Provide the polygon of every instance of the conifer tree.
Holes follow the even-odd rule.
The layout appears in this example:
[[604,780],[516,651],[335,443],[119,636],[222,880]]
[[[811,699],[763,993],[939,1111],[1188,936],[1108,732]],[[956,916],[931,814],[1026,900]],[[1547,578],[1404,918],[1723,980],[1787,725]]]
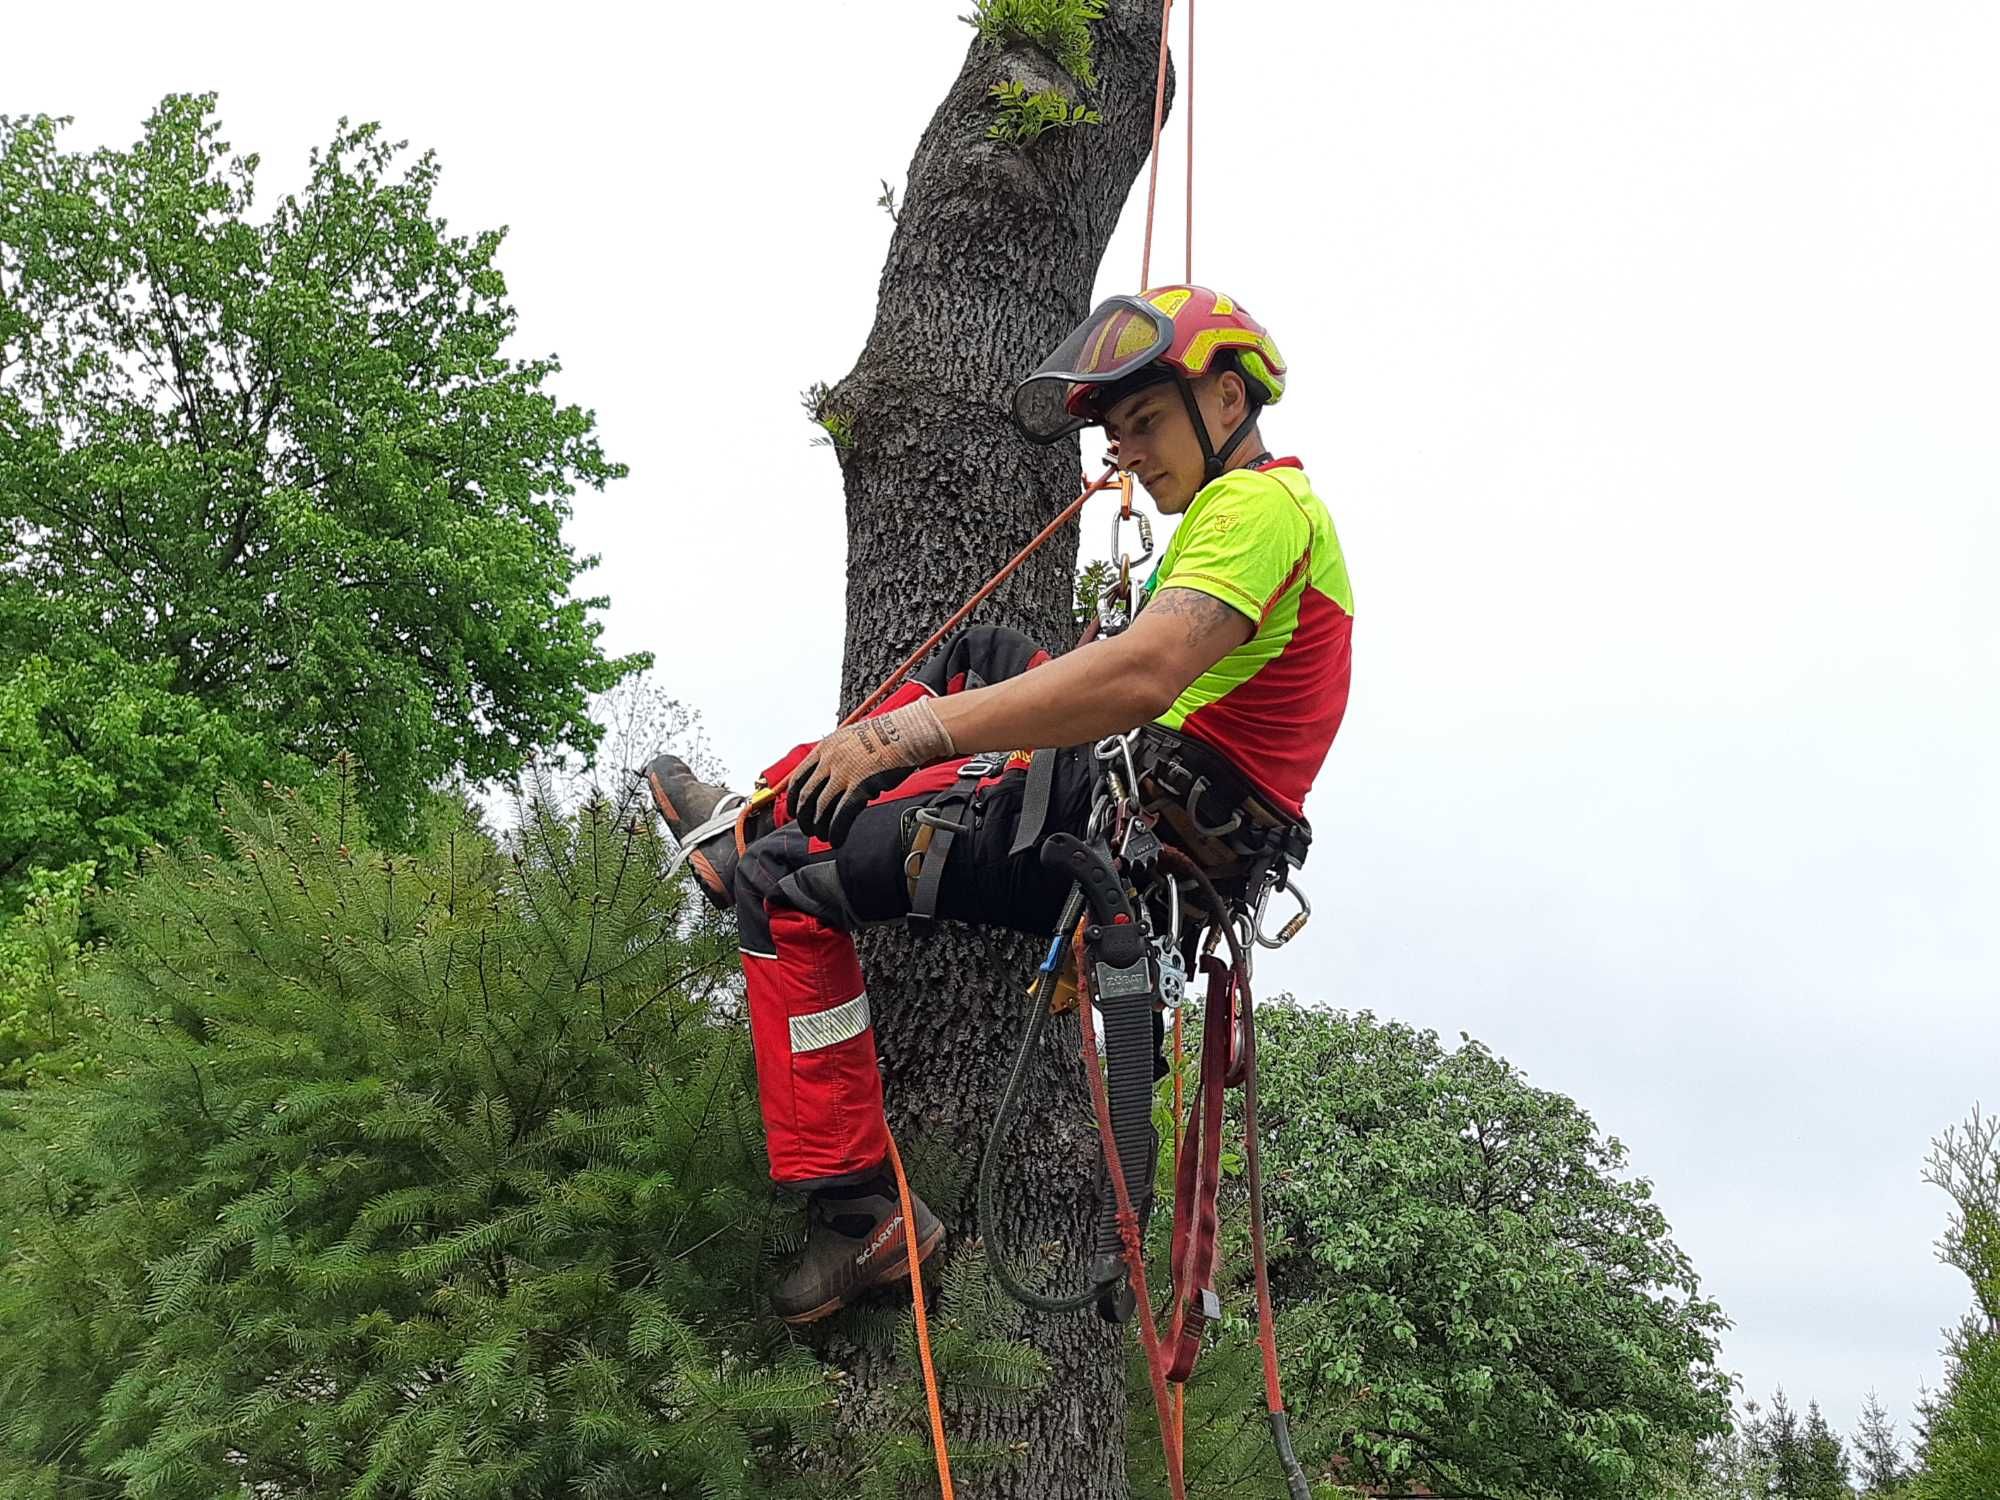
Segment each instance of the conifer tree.
[[1871,1389],[1865,1401],[1856,1435],[1856,1448],[1859,1461],[1858,1483],[1863,1497],[1887,1497],[1896,1493],[1907,1474],[1901,1447],[1896,1437],[1894,1423],[1882,1406],[1876,1392]]
[[[820,1493],[801,1473],[800,1453],[851,1468],[894,1471],[876,1455],[822,1448],[838,1387],[756,1310],[767,1265],[793,1227],[767,1194],[746,1037],[733,1017],[728,937],[662,878],[662,850],[637,806],[595,802],[570,819],[537,805],[508,859],[462,807],[432,807],[423,854],[382,854],[356,826],[354,767],[340,763],[324,811],[294,793],[228,796],[234,858],[167,852],[101,908],[110,940],[83,993],[104,1014],[102,1075],[13,1095],[0,1139],[0,1494],[62,1496],[700,1496]],[[958,1365],[1024,1379],[974,1333]]]
[[1773,1394],[1767,1416],[1763,1418],[1758,1437],[1760,1455],[1770,1465],[1769,1494],[1776,1500],[1805,1500],[1808,1466],[1798,1417],[1781,1385]]
[[1830,1428],[1815,1399],[1810,1402],[1802,1436],[1806,1455],[1808,1500],[1845,1500],[1851,1493],[1848,1481],[1850,1466],[1841,1437]]

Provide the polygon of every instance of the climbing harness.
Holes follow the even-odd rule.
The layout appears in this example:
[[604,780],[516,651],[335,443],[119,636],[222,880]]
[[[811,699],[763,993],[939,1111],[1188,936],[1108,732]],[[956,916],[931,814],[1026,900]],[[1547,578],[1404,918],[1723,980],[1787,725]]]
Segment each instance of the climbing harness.
[[905,875],[909,886],[910,904],[907,920],[914,932],[928,932],[934,925],[944,869],[957,836],[970,832],[976,792],[983,781],[1000,773],[1006,758],[983,754],[960,765],[954,784],[922,805],[906,812],[904,847],[909,851],[905,859]]

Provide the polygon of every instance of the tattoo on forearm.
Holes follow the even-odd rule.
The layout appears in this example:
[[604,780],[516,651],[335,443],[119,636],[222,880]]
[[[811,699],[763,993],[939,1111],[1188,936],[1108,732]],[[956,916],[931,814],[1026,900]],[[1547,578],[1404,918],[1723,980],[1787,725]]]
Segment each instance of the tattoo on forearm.
[[1231,625],[1232,621],[1242,619],[1241,613],[1223,601],[1193,589],[1169,587],[1163,590],[1148,604],[1146,612],[1183,617],[1187,643],[1191,646],[1197,645],[1215,632]]

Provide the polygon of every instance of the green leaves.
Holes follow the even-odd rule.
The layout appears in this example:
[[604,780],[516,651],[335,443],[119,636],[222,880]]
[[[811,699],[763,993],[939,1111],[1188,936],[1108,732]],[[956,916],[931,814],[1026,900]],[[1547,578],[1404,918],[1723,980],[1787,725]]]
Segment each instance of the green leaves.
[[1624,1177],[1625,1152],[1566,1097],[1528,1086],[1515,1070],[1475,1042],[1446,1053],[1433,1034],[1361,1016],[1269,1005],[1260,1010],[1260,1103],[1272,1179],[1266,1197],[1278,1234],[1272,1272],[1287,1314],[1289,1392],[1302,1412],[1337,1413],[1351,1476],[1441,1490],[1512,1496],[1619,1497],[1642,1492],[1688,1440],[1726,1428],[1729,1379],[1714,1366],[1721,1311],[1706,1299],[1644,1182]]
[[987,130],[987,138],[1025,147],[1051,129],[1101,123],[1099,112],[1083,105],[1073,105],[1060,90],[1040,90],[1032,92],[1020,80],[994,84],[989,91],[1000,117]]
[[1975,1106],[1968,1119],[1936,1138],[1923,1177],[1950,1195],[1954,1209],[1938,1248],[1941,1259],[1961,1270],[1971,1283],[1975,1306],[1949,1338],[1944,1387],[1924,1404],[1925,1426],[1921,1468],[1909,1491],[1918,1500],[1952,1500],[2000,1491],[2000,1118]]
[[431,207],[440,167],[365,126],[340,125],[299,192],[258,213],[255,157],[232,154],[207,96],[167,97],[129,149],[67,152],[48,117],[0,119],[0,524],[14,555],[0,588],[0,750],[27,773],[0,800],[0,891],[25,868],[95,858],[113,875],[147,842],[213,831],[209,799],[225,777],[286,779],[344,749],[360,756],[370,816],[391,844],[405,838],[425,787],[456,771],[478,780],[514,772],[530,748],[596,744],[586,702],[643,662],[603,656],[593,613],[605,602],[571,592],[588,566],[560,538],[576,490],[623,474],[598,446],[590,413],[547,392],[558,361],[507,355],[516,320],[498,263],[502,234],[451,235]]
[[17,1085],[38,1074],[87,1071],[94,1064],[87,1052],[74,1050],[88,1024],[79,1002],[79,985],[94,954],[82,932],[82,901],[93,867],[81,863],[58,871],[36,870],[24,881],[25,908],[12,922],[0,923],[0,1084]]
[[[214,836],[218,826],[213,794],[225,778],[283,758],[261,754],[227,714],[173,688],[170,664],[135,664],[108,650],[68,636],[53,645],[53,654],[36,652],[0,661],[0,755],[10,772],[0,783],[0,912],[7,912],[23,897],[28,871],[91,864],[109,881],[130,871],[142,850],[155,841]],[[0,597],[11,588],[0,578]]]
[[976,11],[961,18],[977,30],[982,40],[998,46],[1023,41],[1046,51],[1059,65],[1086,88],[1096,87],[1090,26],[1103,18],[1106,0],[977,0]]

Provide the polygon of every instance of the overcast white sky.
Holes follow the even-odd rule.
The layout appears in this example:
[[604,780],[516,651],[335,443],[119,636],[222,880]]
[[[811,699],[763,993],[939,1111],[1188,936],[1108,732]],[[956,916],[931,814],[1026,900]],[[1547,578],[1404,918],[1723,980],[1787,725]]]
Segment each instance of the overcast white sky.
[[[1999,1088],[2000,628],[1991,599],[2000,496],[2000,5],[1796,0],[1516,3],[1212,2],[1201,7],[1196,276],[1235,293],[1276,331],[1293,365],[1293,390],[1266,428],[1277,451],[1301,453],[1343,532],[1357,592],[1356,683],[1348,722],[1312,800],[1314,923],[1264,967],[1264,986],[1482,1039],[1626,1141],[1711,1291],[1737,1322],[1724,1352],[1753,1395],[1816,1396],[1845,1431],[1871,1384],[1903,1419],[1969,1289],[1931,1253],[1948,1204],[1917,1178],[1930,1138]],[[831,724],[841,631],[843,526],[833,455],[811,445],[797,392],[846,372],[864,340],[889,223],[872,201],[901,171],[969,40],[961,0],[650,7],[348,4],[10,7],[0,48],[0,110],[75,114],[72,142],[129,141],[162,92],[214,88],[236,147],[263,153],[266,194],[290,188],[343,112],[441,152],[444,208],[458,227],[512,226],[503,264],[523,315],[520,353],[560,352],[563,394],[593,407],[630,480],[580,501],[572,541],[602,555],[609,647],[658,651],[664,685],[704,712],[718,753],[740,775]],[[1111,247],[1099,290],[1131,289],[1140,201]],[[1159,280],[1180,275],[1177,195],[1167,196]]]

